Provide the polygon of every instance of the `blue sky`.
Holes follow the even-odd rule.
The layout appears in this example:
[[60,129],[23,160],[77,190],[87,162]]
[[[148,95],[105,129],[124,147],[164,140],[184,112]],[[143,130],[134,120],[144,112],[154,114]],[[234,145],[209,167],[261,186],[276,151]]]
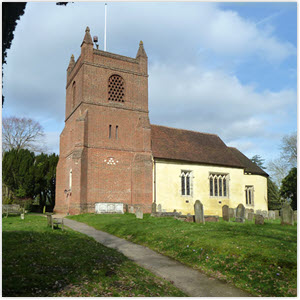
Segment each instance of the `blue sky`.
[[[259,153],[266,161],[279,156],[279,147],[282,136],[297,131],[297,3],[253,3],[161,2],[134,2],[116,3],[110,2],[108,6],[107,41],[107,51],[135,58],[139,43],[142,39],[149,61],[149,106],[151,123],[218,134],[227,145],[236,147],[249,157]],[[4,68],[4,93],[6,98],[3,110],[3,116],[26,116],[39,121],[45,129],[46,136],[45,141],[49,152],[59,152],[59,135],[64,125],[66,71],[71,54],[78,58],[86,26],[90,26],[91,34],[99,37],[100,49],[103,49],[104,15],[104,2],[76,2],[63,7],[52,3],[32,2],[27,4],[25,12],[18,23],[11,49],[8,51],[7,64]]]

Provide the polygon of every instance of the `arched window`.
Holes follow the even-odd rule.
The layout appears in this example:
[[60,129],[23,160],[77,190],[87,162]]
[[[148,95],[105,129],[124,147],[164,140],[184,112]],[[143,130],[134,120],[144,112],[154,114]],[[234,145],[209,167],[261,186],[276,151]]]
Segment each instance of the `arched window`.
[[76,91],[76,83],[74,80],[72,87],[72,107],[73,109],[75,105]]
[[229,185],[228,187],[228,182],[227,177],[228,179],[228,174],[219,174],[211,173],[209,176],[209,184],[210,196],[213,197],[228,197],[228,191]]
[[113,75],[109,78],[108,85],[108,100],[111,101],[120,102],[124,102],[124,98],[125,94],[124,95],[125,86],[124,81],[122,77],[118,75]]

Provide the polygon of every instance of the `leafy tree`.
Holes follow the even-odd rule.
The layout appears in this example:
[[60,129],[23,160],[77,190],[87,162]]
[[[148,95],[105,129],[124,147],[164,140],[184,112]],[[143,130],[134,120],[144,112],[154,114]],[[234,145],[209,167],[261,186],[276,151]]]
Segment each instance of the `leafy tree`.
[[43,146],[41,146],[41,140],[44,136],[43,128],[39,123],[29,118],[5,117],[7,118],[3,118],[2,127],[2,136],[3,150],[7,151],[11,149],[16,149],[17,151],[20,149],[28,149],[35,152],[40,152],[43,150]]
[[280,195],[285,199],[289,201],[290,199],[291,201],[291,206],[293,210],[297,210],[297,168],[295,167],[293,168],[292,168],[288,174],[282,181],[282,185],[280,189]]
[[284,136],[282,140],[281,150],[281,158],[284,160],[293,167],[296,167],[297,163],[297,134],[296,132],[289,135]]

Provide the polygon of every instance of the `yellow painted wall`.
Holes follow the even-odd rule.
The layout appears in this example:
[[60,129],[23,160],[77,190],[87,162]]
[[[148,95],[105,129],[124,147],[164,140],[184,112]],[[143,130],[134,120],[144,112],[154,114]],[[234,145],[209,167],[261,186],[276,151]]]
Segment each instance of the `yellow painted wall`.
[[[244,170],[236,168],[212,166],[176,162],[167,160],[155,159],[154,170],[154,191],[153,196],[157,205],[161,204],[163,210],[171,213],[175,209],[183,214],[194,214],[194,204],[196,200],[200,200],[204,207],[204,215],[217,215],[222,216],[222,206],[226,204],[230,207],[235,208],[241,203],[247,208],[252,208],[255,210],[268,210],[267,199],[267,178],[259,175],[244,175]],[[229,174],[229,184],[228,197],[211,197],[209,193],[209,173],[224,173]],[[192,192],[191,196],[181,196],[181,179],[180,175],[182,170],[192,171]],[[254,206],[246,205],[245,190],[246,185],[254,185]]]

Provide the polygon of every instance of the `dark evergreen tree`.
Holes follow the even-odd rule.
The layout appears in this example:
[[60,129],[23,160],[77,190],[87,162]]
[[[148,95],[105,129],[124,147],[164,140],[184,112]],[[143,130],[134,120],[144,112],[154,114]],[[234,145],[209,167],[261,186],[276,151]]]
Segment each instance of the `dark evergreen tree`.
[[268,177],[267,181],[268,189],[268,209],[271,210],[280,210],[282,205],[280,196],[279,189],[275,183]]
[[289,173],[282,181],[282,183],[280,191],[280,195],[285,199],[288,201],[291,200],[291,206],[293,210],[297,210],[297,168],[295,167],[291,169]]
[[266,169],[264,165],[265,160],[260,157],[262,156],[258,155],[254,155],[251,159],[252,162],[256,164],[256,165],[262,169]]
[[26,149],[22,149],[18,151],[16,149],[12,149],[4,154],[2,165],[2,171],[3,181],[6,186],[13,192],[15,196],[21,198],[30,197],[34,197],[34,161],[35,157],[34,153]]

